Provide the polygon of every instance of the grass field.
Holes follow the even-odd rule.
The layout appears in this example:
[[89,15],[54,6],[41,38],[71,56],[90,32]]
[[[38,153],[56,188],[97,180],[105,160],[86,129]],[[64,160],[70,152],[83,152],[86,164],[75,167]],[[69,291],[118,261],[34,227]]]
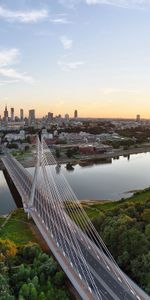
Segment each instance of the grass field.
[[0,217],[0,226],[4,223],[5,219],[4,217]]
[[97,201],[97,203],[93,202],[95,203],[89,205],[85,200],[85,204],[82,204],[86,212],[91,219],[96,217],[101,213],[99,212],[104,212],[104,213],[109,210],[111,210],[118,207],[119,208],[122,204],[129,203],[141,203],[144,201],[150,200],[150,188],[148,188],[144,190],[139,192],[134,193],[134,195],[129,198],[120,200],[118,201]]
[[[17,246],[21,246],[24,245],[30,241],[32,242],[36,242],[36,239],[32,233],[31,229],[30,228],[30,223],[27,218],[27,216],[24,212],[23,209],[17,209],[12,213],[11,217],[8,221],[5,226],[0,229],[0,238],[5,239],[9,239],[13,241],[14,241]],[[1,221],[1,217],[0,219]]]
[[[33,233],[32,232],[30,225],[30,221],[28,221],[27,216],[24,212],[23,209],[16,209],[12,214],[5,226],[0,229],[0,238],[13,240],[17,246],[21,246],[24,245],[30,241],[32,242],[36,242],[37,240]],[[122,204],[131,203],[141,203],[150,200],[150,188],[149,188],[142,191],[135,193],[132,197],[118,201],[96,201],[92,203],[94,204],[89,203],[89,201],[82,201],[84,209],[90,218],[91,219],[92,219],[98,216],[101,212],[105,212],[114,208],[119,208]],[[4,222],[4,218],[0,216],[0,227],[3,222]]]

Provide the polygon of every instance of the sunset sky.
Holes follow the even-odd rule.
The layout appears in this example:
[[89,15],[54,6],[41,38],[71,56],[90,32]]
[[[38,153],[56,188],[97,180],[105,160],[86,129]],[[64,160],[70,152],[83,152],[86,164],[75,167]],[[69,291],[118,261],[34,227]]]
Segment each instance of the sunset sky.
[[28,110],[34,108],[38,117],[45,115],[49,111],[62,114],[69,113],[70,117],[77,108],[80,117],[135,117],[139,112],[143,118],[150,118],[150,0],[42,0],[0,0],[0,114],[3,115],[4,106],[15,107],[15,113],[18,114],[19,108],[23,108],[28,116]]

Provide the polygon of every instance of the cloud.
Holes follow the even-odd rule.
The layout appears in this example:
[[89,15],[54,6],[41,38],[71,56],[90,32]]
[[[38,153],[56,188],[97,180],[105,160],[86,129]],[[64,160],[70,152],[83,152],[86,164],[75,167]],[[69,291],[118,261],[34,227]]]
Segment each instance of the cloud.
[[0,75],[2,75],[2,76],[18,80],[19,81],[23,81],[29,83],[33,83],[33,79],[30,75],[29,77],[26,73],[20,73],[14,69],[10,68],[0,68]]
[[61,36],[60,39],[62,45],[65,50],[67,50],[71,49],[73,44],[73,40],[72,40],[65,36]]
[[0,80],[0,86],[3,86],[9,84],[13,84],[18,82],[18,80]]
[[[21,81],[29,83],[33,83],[33,78],[25,73],[20,72],[10,66],[17,63],[20,57],[20,53],[19,49],[14,48],[10,49],[6,49],[0,50],[0,76],[4,77],[1,79],[0,80],[0,84],[2,85],[10,83],[19,82]],[[9,78],[11,80],[5,80],[5,78]]]
[[97,5],[95,4],[107,5],[116,6],[116,7],[132,9],[143,9],[149,6],[150,6],[150,0],[58,0],[59,3],[64,6],[68,8],[74,8],[80,3],[84,3],[88,5]]
[[50,17],[50,22],[54,24],[59,24],[57,25],[62,24],[69,24],[72,22],[67,19],[67,14],[57,14]]
[[17,49],[15,48],[11,48],[13,49],[5,49],[0,51],[0,67],[3,67],[11,64],[16,63],[16,62],[18,59],[20,55],[20,51]]
[[59,3],[67,8],[71,9],[74,8],[76,8],[74,7],[82,1],[80,0],[59,0]]
[[92,5],[101,4],[115,6],[123,8],[143,8],[150,4],[150,0],[83,0],[87,3],[85,4]]
[[85,64],[85,62],[83,61],[72,61],[68,62],[62,61],[58,61],[58,65],[61,69],[63,71],[68,71],[75,70],[81,66]]
[[48,11],[44,9],[38,10],[25,11],[15,10],[10,10],[5,8],[1,6],[0,7],[0,18],[4,19],[5,20],[10,22],[14,22],[29,23],[35,23],[39,21],[42,21],[48,18]]

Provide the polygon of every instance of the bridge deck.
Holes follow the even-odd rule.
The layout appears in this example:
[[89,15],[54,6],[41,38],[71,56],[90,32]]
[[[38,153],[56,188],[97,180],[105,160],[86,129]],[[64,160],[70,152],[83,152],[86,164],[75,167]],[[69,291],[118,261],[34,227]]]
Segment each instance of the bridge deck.
[[[85,235],[70,218],[66,213],[61,216],[57,211],[57,207],[55,207],[49,202],[47,200],[40,186],[36,186],[34,202],[34,207],[28,207],[32,186],[33,178],[29,172],[22,167],[16,160],[10,156],[8,156],[3,158],[3,162],[5,166],[16,186],[22,198],[24,209],[29,212],[51,250],[65,272],[72,283],[79,293],[82,299],[89,300],[99,299],[106,300],[148,300],[150,298],[137,288],[136,293],[134,288],[126,286],[122,280],[119,269],[114,266],[113,262],[109,260],[105,253],[100,250],[95,244],[91,246],[91,241],[88,236]],[[96,286],[99,294],[95,294],[94,286]],[[70,244],[70,235],[73,238],[74,242]],[[56,221],[56,217],[61,225],[61,228]],[[85,256],[83,260],[81,254]],[[89,268],[87,270],[86,263]],[[91,277],[93,281],[91,285]],[[71,263],[69,258],[71,258]]]

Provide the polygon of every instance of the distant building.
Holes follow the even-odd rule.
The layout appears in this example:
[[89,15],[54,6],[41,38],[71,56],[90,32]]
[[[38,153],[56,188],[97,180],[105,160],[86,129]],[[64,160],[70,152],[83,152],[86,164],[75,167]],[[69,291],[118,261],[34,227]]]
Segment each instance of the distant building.
[[137,114],[136,119],[137,122],[140,122],[141,118],[140,120],[140,116],[141,115]]
[[14,121],[14,108],[11,108],[11,121]]
[[74,112],[74,118],[78,118],[78,111],[76,109]]
[[69,120],[69,114],[66,113],[65,115],[65,119],[68,120]]
[[51,122],[53,119],[53,113],[49,112],[48,111],[48,115],[47,118],[48,122]]
[[7,122],[8,122],[8,113],[7,106],[5,106],[4,115],[4,121]]
[[19,121],[19,119],[15,120],[12,122],[13,121],[7,122],[7,130],[17,130],[23,128],[24,128],[24,121]]
[[28,121],[29,125],[34,125],[35,123],[35,110],[33,109],[31,110],[29,110],[29,116]]
[[20,109],[20,120],[23,121],[24,119],[24,113],[23,109]]

